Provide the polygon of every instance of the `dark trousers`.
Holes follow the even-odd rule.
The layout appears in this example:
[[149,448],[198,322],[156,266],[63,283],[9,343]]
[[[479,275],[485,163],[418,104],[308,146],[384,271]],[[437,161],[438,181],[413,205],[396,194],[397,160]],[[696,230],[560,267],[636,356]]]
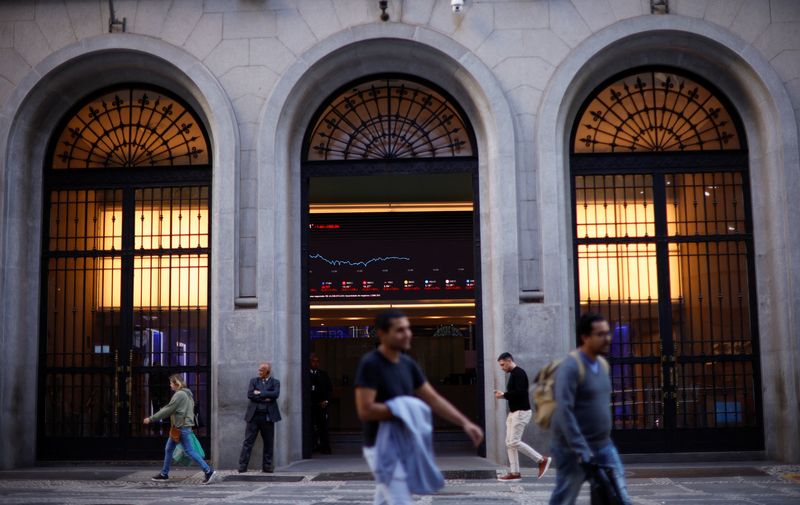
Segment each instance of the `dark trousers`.
[[327,408],[324,408],[317,404],[316,405],[312,405],[311,414],[313,441],[313,449],[325,452],[330,452],[328,417]]
[[274,424],[275,423],[267,420],[266,413],[256,412],[251,422],[247,422],[245,436],[239,461],[239,469],[246,469],[248,466],[252,450],[259,433],[261,433],[263,445],[263,451],[262,470],[273,469]]

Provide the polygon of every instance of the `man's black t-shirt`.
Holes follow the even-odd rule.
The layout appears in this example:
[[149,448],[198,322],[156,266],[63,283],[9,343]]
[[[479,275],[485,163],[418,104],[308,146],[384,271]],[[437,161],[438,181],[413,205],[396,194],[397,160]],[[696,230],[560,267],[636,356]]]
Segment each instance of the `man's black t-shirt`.
[[[397,396],[411,395],[426,382],[425,376],[417,363],[407,355],[401,353],[400,360],[396,363],[392,362],[376,349],[361,358],[356,375],[355,386],[377,390],[375,402],[383,403]],[[375,445],[378,430],[379,422],[375,421],[364,422],[364,446],[371,447]]]

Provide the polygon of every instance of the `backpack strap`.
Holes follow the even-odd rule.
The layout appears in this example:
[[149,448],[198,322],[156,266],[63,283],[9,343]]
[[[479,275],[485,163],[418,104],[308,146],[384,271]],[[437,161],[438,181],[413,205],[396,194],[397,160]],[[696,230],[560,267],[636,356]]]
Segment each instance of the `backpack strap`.
[[609,374],[610,369],[610,365],[609,363],[602,355],[598,355],[598,360],[600,363],[602,369],[603,369],[606,374]]
[[569,355],[573,357],[577,363],[578,369],[578,384],[582,384],[584,380],[585,376],[585,366],[582,359],[579,355],[578,349],[570,351]]

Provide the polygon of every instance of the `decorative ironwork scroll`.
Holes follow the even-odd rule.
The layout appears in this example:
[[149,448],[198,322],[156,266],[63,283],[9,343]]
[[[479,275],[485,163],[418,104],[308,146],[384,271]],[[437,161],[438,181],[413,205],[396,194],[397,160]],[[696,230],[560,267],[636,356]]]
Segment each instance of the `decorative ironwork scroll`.
[[421,84],[399,79],[377,79],[357,85],[331,100],[315,124],[311,135],[307,156],[307,160],[347,160],[370,159],[423,158],[473,156],[474,152],[465,119],[455,106],[439,93]]
[[54,148],[52,163],[53,169],[81,169],[208,165],[209,161],[208,142],[198,119],[177,100],[155,90],[135,88],[121,88],[88,101],[68,120]]
[[724,150],[741,149],[740,136],[729,112],[721,100],[705,87],[686,77],[663,71],[646,71],[633,74],[620,79],[596,93],[582,114],[578,123],[574,144],[574,153]]

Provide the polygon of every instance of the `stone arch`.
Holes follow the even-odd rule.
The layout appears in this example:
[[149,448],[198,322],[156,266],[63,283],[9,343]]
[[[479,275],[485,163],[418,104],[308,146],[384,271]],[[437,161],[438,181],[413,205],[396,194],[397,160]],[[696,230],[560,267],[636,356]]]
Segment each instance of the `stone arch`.
[[[214,253],[211,275],[212,291],[211,307],[217,313],[232,310],[235,293],[230,283],[219,281],[234,275],[235,251],[223,245],[234,243],[235,221],[235,176],[239,150],[238,131],[233,110],[226,94],[217,80],[195,57],[171,44],[148,37],[131,34],[111,34],[86,39],[50,54],[23,79],[0,112],[0,151],[4,165],[0,176],[2,220],[6,224],[0,236],[0,254],[4,259],[0,277],[0,335],[7,351],[0,360],[1,373],[0,406],[8,415],[0,433],[0,443],[14,450],[3,451],[0,468],[33,464],[35,456],[36,430],[31,429],[30,419],[36,419],[36,399],[31,396],[29,385],[37,382],[41,233],[43,163],[49,136],[67,110],[94,89],[125,82],[146,82],[177,92],[202,117],[211,140],[213,156],[213,180],[212,207],[215,232],[212,238]],[[212,322],[212,377],[216,378],[217,332],[217,317]],[[92,90],[86,84],[87,76],[91,76]],[[211,404],[217,404],[215,392]]]
[[540,214],[557,217],[541,221],[542,235],[559,237],[559,241],[543,242],[543,262],[549,267],[544,273],[545,302],[563,306],[560,318],[563,339],[559,344],[563,350],[572,344],[575,315],[573,284],[563,279],[573,279],[572,262],[569,185],[569,137],[578,108],[594,87],[607,78],[629,68],[647,65],[666,65],[687,70],[715,84],[729,98],[741,115],[748,142],[755,229],[755,249],[759,306],[759,326],[763,393],[766,452],[769,457],[795,461],[800,458],[800,437],[796,432],[798,391],[798,346],[796,341],[797,321],[792,309],[781,315],[769,311],[770,300],[785,301],[793,308],[800,297],[800,268],[786,273],[786,266],[800,264],[796,245],[800,239],[800,234],[787,224],[800,218],[800,212],[788,204],[787,199],[800,185],[798,166],[798,134],[791,102],[776,72],[763,57],[735,35],[716,25],[679,16],[648,16],[621,21],[589,37],[573,51],[552,77],[540,106],[536,134],[540,188]]
[[[468,50],[448,37],[429,29],[399,24],[368,24],[335,34],[303,54],[276,85],[264,107],[257,136],[258,200],[274,202],[271,209],[260,209],[258,251],[269,250],[271,260],[259,263],[259,279],[269,278],[282,296],[267,299],[265,310],[278,317],[268,317],[272,325],[268,333],[289,336],[287,342],[273,344],[274,355],[293,372],[281,379],[294,390],[300,390],[301,353],[300,340],[290,337],[301,333],[300,260],[300,166],[303,135],[315,110],[330,93],[347,83],[367,75],[386,73],[416,74],[448,91],[464,109],[475,131],[478,144],[481,212],[481,254],[484,307],[502,307],[506,300],[518,298],[517,229],[516,206],[493,206],[493,202],[516,202],[516,155],[514,123],[506,97],[491,71]],[[283,461],[301,457],[301,405],[296,402],[287,406],[292,420],[281,428],[290,430],[288,447],[277,448]],[[486,418],[488,455],[496,460],[501,456],[503,418]],[[501,335],[504,321],[489,310],[483,310],[484,334]],[[502,339],[484,340],[484,356],[491,357],[499,351],[489,345],[502,346]],[[259,292],[259,311],[266,304],[260,303],[267,294]],[[494,362],[484,362],[486,370],[494,370]],[[493,404],[486,404],[486,412],[494,412]],[[487,403],[490,396],[488,389],[484,393]],[[492,280],[505,279],[507,283]]]

